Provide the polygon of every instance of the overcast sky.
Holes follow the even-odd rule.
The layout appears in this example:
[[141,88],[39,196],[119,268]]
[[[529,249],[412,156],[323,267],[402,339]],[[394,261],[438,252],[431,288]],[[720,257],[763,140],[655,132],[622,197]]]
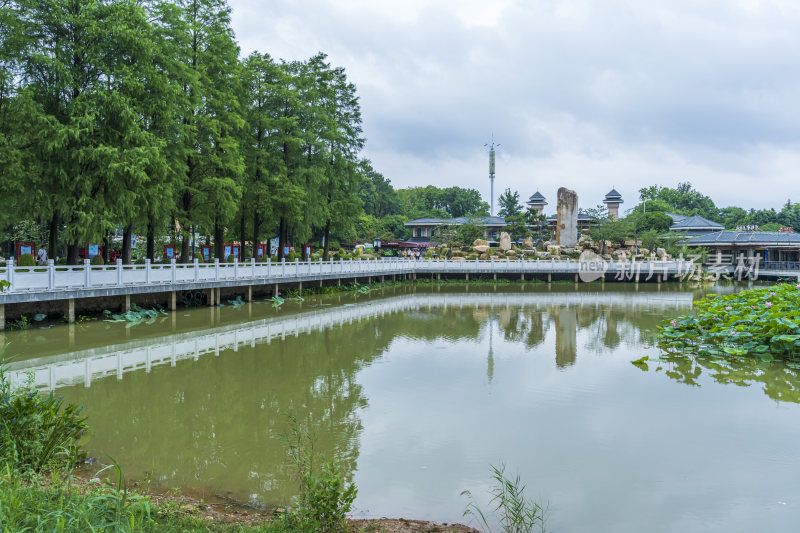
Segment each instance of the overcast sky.
[[321,50],[335,66],[343,66],[359,91],[367,142],[363,155],[397,187],[425,185],[475,187],[489,199],[488,156],[483,145],[493,137],[499,143],[495,197],[508,186],[524,199],[540,189],[554,210],[556,189],[562,185],[577,190],[582,207],[594,207],[613,186],[623,195],[628,209],[638,200],[638,188],[652,184],[671,186],[687,180],[721,206],[778,207],[789,198],[800,202],[800,3],[795,0],[499,0],[231,0],[233,25],[244,55],[256,50],[289,60],[306,58]]

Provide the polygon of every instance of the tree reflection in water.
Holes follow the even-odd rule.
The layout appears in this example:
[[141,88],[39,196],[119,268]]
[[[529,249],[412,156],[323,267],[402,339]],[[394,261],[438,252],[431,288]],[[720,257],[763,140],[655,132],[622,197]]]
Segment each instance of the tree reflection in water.
[[754,357],[719,358],[672,354],[667,354],[637,366],[645,371],[663,372],[669,378],[686,385],[699,387],[701,377],[704,373],[717,384],[745,387],[760,385],[765,395],[774,400],[781,402],[800,403],[800,365],[791,362],[764,360]]

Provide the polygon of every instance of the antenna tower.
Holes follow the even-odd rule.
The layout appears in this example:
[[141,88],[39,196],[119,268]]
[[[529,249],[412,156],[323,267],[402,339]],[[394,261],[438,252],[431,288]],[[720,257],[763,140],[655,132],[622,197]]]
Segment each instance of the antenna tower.
[[494,216],[494,195],[493,190],[495,175],[495,149],[500,147],[502,144],[494,144],[493,133],[491,143],[484,144],[484,147],[489,147],[489,166],[490,188],[490,216]]

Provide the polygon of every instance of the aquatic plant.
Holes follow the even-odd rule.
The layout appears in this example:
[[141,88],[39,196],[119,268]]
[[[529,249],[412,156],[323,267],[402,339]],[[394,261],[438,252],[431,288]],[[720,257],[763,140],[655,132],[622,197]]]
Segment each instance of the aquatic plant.
[[659,346],[668,352],[715,356],[722,355],[748,355],[766,358],[778,357],[793,360],[800,356],[800,284],[780,284],[775,286],[745,290],[735,294],[722,296],[710,295],[694,303],[695,314],[682,316],[666,321],[659,328]]
[[492,496],[489,503],[492,508],[491,514],[485,513],[474,500],[470,491],[466,490],[460,494],[470,500],[463,515],[477,518],[484,531],[489,533],[493,531],[489,521],[496,522],[504,533],[528,533],[535,529],[545,532],[545,510],[541,505],[525,496],[526,487],[518,474],[513,478],[506,477],[505,470],[505,465],[501,463],[499,467],[490,464],[494,484],[489,492]]
[[115,314],[105,309],[103,313],[107,318],[103,321],[115,323],[127,322],[129,327],[143,323],[150,325],[154,323],[159,316],[167,316],[168,314],[164,309],[158,306],[154,309],[148,309],[142,308],[135,304],[131,304],[131,310],[121,314]]
[[273,307],[280,307],[285,301],[286,300],[278,295],[276,295],[271,298],[267,301],[271,301],[273,303]]
[[6,280],[0,280],[0,292],[3,292],[12,285]]

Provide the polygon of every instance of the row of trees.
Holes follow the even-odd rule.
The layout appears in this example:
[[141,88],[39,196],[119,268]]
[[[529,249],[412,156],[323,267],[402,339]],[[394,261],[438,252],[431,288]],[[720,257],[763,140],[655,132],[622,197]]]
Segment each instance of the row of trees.
[[321,53],[305,61],[279,61],[257,52],[242,60],[230,23],[230,7],[222,0],[7,0],[0,4],[0,190],[5,201],[0,217],[2,227],[30,218],[47,227],[50,257],[60,254],[59,242],[66,243],[68,263],[76,263],[81,243],[105,240],[122,227],[122,260],[130,262],[131,233],[147,233],[147,256],[153,258],[155,239],[173,224],[182,241],[181,260],[191,260],[191,235],[213,235],[217,257],[221,257],[225,229],[237,226],[239,237],[256,245],[265,231],[284,242],[324,236],[326,256],[332,233],[351,227],[361,208],[359,186],[370,166],[358,156],[363,144],[359,103],[355,89],[342,68],[333,67]]

